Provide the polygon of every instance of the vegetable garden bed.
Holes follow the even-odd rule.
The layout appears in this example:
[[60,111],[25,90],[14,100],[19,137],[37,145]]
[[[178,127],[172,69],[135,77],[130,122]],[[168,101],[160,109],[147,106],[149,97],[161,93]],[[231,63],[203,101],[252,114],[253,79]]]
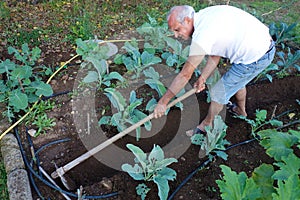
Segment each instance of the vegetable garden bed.
[[[225,125],[219,121],[218,127],[221,132],[210,131],[220,136],[215,145],[200,146],[206,150],[206,157],[198,159],[199,146],[192,144],[190,138],[185,135],[185,131],[193,128],[205,117],[208,108],[209,90],[190,97],[171,109],[166,117],[153,120],[99,152],[96,156],[86,160],[65,173],[73,189],[68,190],[59,178],[55,179],[59,186],[45,184],[46,178],[40,174],[41,179],[34,179],[34,199],[41,197],[55,199],[65,199],[60,192],[65,193],[75,199],[80,190],[83,194],[83,198],[95,199],[105,197],[109,199],[140,199],[135,187],[144,182],[150,190],[145,199],[158,199],[163,196],[173,199],[221,199],[224,188],[254,199],[255,194],[268,198],[286,195],[292,199],[298,199],[300,194],[292,189],[299,188],[299,131],[289,132],[287,130],[299,130],[299,71],[296,65],[299,58],[299,50],[290,50],[278,45],[278,53],[275,61],[277,68],[273,65],[257,80],[248,85],[247,103],[248,119],[233,118],[224,108],[221,114],[221,118]],[[146,24],[138,30],[143,37],[124,41],[118,40],[109,42],[77,40],[77,57],[60,70],[50,83],[54,95],[40,102],[47,102],[39,108],[48,115],[33,124],[23,124],[18,127],[28,161],[37,164],[50,174],[83,154],[88,150],[100,144],[150,114],[155,104],[180,69],[186,58],[188,51],[187,45],[168,36],[165,28],[156,26],[155,20],[150,18],[150,24]],[[166,161],[169,171],[158,170],[141,180],[135,180],[120,168],[127,163],[133,165],[134,155],[127,149],[129,143],[137,146],[146,153],[150,153],[155,144],[163,149],[165,158],[174,158]],[[31,82],[20,76],[21,91],[27,90],[39,96],[52,93],[48,86],[43,84],[27,89]],[[259,177],[264,169],[269,173],[265,178],[267,190],[261,191],[250,177],[240,192],[235,189],[246,182],[246,176]],[[227,61],[222,60],[217,72],[207,83],[208,88],[226,69]],[[11,101],[9,105],[19,111],[23,108],[22,102]],[[198,74],[197,70],[184,91],[190,90]],[[25,45],[22,51],[14,49],[9,50],[10,54],[18,55],[18,52],[30,51]],[[167,181],[163,183],[161,179],[151,182],[157,174],[167,177]],[[45,131],[37,129],[47,121],[51,129]],[[240,180],[226,168],[220,165],[226,165],[239,174]],[[152,154],[157,160],[161,151],[155,145],[157,152]],[[31,156],[30,145],[37,151],[34,158]],[[291,170],[287,167],[291,162],[295,164]],[[38,135],[38,137],[29,137],[29,133]],[[38,54],[36,48],[30,56]],[[295,175],[289,180],[287,173]],[[222,196],[223,199],[233,199],[229,196]],[[227,184],[221,181],[215,181],[226,179]],[[284,194],[279,191],[285,187]],[[17,93],[13,93],[17,96],[24,97]],[[41,79],[35,77],[36,82]],[[274,188],[270,180],[274,181]],[[127,166],[122,169],[131,169]],[[262,180],[257,178],[254,182]],[[33,128],[38,132],[32,132]],[[36,165],[32,169],[37,170]],[[168,184],[169,190],[165,189]]]

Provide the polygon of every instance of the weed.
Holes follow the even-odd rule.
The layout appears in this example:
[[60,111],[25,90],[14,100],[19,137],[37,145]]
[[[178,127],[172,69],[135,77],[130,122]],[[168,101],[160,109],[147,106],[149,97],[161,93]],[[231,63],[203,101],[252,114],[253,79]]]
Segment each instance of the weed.
[[3,161],[1,155],[0,158],[0,199],[6,200],[4,199],[9,199],[8,189],[7,189],[6,185],[7,180],[6,173]]
[[47,130],[49,130],[56,125],[55,120],[56,119],[49,118],[46,113],[46,111],[52,110],[55,106],[55,102],[52,102],[49,100],[45,101],[40,101],[35,107],[33,111],[29,114],[25,120],[25,124],[27,125],[30,124],[38,128],[34,136],[36,137],[40,135],[41,134],[46,133]]

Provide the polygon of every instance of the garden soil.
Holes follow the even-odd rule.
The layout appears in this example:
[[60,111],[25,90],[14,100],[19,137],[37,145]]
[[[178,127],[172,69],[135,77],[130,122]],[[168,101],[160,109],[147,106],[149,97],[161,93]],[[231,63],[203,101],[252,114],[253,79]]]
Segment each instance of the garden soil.
[[[43,148],[38,155],[40,164],[49,174],[55,170],[55,164],[59,167],[68,163],[87,151],[79,132],[83,130],[77,130],[74,119],[73,102],[72,95],[69,93],[50,98],[55,102],[56,107],[47,113],[49,117],[54,118],[57,126],[38,137],[32,138],[35,149]],[[264,149],[260,146],[258,140],[253,142],[235,147],[227,151],[228,157],[226,161],[218,157],[196,173],[176,194],[173,199],[188,199],[192,200],[201,199],[221,199],[216,180],[221,179],[222,173],[220,169],[221,164],[227,165],[237,172],[244,171],[250,176],[254,169],[264,163],[273,163],[272,159],[267,156]],[[280,79],[274,79],[273,82],[263,81],[247,86],[247,111],[250,119],[254,119],[256,110],[261,109],[267,110],[269,118],[285,113],[279,119],[287,123],[299,117],[299,105],[296,101],[300,96],[298,88],[300,81],[300,76],[292,76]],[[107,199],[139,199],[136,193],[135,187],[142,182],[133,180],[127,173],[108,167],[92,157],[67,172],[66,176],[73,180],[76,188],[83,187],[84,194],[94,196],[118,192],[118,195]],[[184,123],[185,118],[180,122],[181,111],[173,108],[169,113],[162,131],[154,136],[136,142],[134,134],[126,136],[114,143],[119,147],[127,151],[126,144],[133,143],[149,153],[154,144],[165,145],[173,138],[179,123]],[[177,171],[176,181],[169,181],[170,189],[169,195],[183,182],[185,178],[206,161],[207,157],[198,159],[199,146],[191,145],[178,159],[178,163],[173,163],[170,167]],[[231,144],[235,144],[252,139],[250,126],[244,121],[226,113],[225,123],[228,127],[226,137]],[[73,90],[79,65],[74,64],[61,72],[51,83],[55,94]],[[58,200],[64,199],[61,194],[37,180],[37,186],[44,197]],[[203,91],[197,97],[200,112],[199,121],[201,121],[208,109],[207,96]],[[101,117],[101,109],[110,104],[103,92],[96,93],[95,107],[99,112],[97,118]],[[146,199],[159,199],[156,185],[152,183],[146,183],[151,189]],[[100,126],[108,138],[118,133],[116,128]],[[20,127],[22,134],[24,145],[28,147],[25,135],[24,127]],[[138,97],[150,90],[146,88],[140,88],[137,93]],[[67,141],[47,146],[51,142],[66,139]],[[62,189],[66,190],[58,177],[56,181]],[[39,196],[33,191],[35,200]],[[29,148],[27,148],[28,157],[30,157]],[[287,128],[295,128],[295,125]],[[114,159],[118,160],[117,155]],[[73,189],[72,193],[77,192]]]

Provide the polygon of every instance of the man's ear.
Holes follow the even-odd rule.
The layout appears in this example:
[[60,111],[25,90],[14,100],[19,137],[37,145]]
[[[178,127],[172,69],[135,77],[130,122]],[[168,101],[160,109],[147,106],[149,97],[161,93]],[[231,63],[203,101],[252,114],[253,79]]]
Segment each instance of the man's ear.
[[188,17],[185,17],[184,20],[185,23],[188,24],[193,23],[193,19]]

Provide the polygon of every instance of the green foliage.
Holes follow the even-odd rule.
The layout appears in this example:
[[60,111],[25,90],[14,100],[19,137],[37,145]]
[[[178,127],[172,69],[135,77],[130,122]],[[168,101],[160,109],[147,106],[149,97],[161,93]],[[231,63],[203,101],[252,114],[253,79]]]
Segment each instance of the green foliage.
[[246,173],[242,172],[238,174],[230,169],[230,168],[224,165],[220,166],[224,175],[222,180],[218,180],[216,181],[220,189],[222,199],[227,200],[232,200],[253,199],[257,199],[261,197],[262,197],[262,193],[260,187],[259,189],[252,178],[248,179]]
[[0,155],[0,199],[4,199],[3,200],[9,199],[9,195],[7,185],[7,180],[5,168],[2,157]]
[[[104,89],[106,95],[117,110],[118,111],[111,116],[104,116],[99,120],[98,124],[101,125],[109,125],[116,126],[118,130],[120,132],[124,130],[128,127],[128,123],[129,124],[133,125],[148,116],[137,108],[137,107],[142,104],[142,98],[138,99],[136,95],[135,91],[131,91],[130,96],[129,103],[127,103],[125,99],[120,92],[119,92],[112,88],[108,88]],[[152,125],[150,121],[149,121],[144,124],[145,129],[149,131],[150,130],[151,130]],[[140,137],[141,129],[139,126],[136,130],[136,137],[137,141],[138,141]]]
[[0,2],[0,20],[10,18],[10,12],[8,7],[6,3],[7,2],[2,2],[4,1]]
[[114,60],[115,64],[124,64],[129,73],[133,73],[135,74],[131,77],[134,78],[138,78],[143,70],[150,66],[161,62],[162,60],[152,52],[144,51],[141,54],[138,47],[138,44],[134,41],[130,42],[125,42],[125,44],[122,48],[126,50],[127,54],[123,54],[123,55],[118,54]]
[[297,37],[294,31],[292,30],[296,27],[297,23],[294,23],[290,25],[285,24],[287,23],[282,22],[278,24],[274,23],[271,23],[269,26],[270,35],[274,38],[275,38],[275,42],[278,44],[282,44],[284,48],[284,43],[288,41],[292,41],[296,39]]
[[286,157],[291,153],[293,152],[292,146],[298,142],[299,138],[293,134],[286,133],[277,131],[272,129],[266,129],[268,130],[263,130],[258,132],[257,134],[259,135],[261,139],[260,144],[266,149],[266,153],[277,161],[281,161],[282,157]]
[[103,84],[106,86],[110,87],[111,85],[111,81],[114,80],[124,81],[123,77],[117,72],[109,72],[109,68],[108,64],[106,60],[107,59],[111,56],[109,53],[109,46],[101,45],[99,45],[97,41],[90,40],[86,41],[82,41],[82,39],[78,39],[77,38],[76,43],[78,47],[75,51],[80,55],[81,55],[84,61],[81,65],[82,68],[87,68],[89,69],[88,73],[83,80],[84,83],[92,83],[96,82],[97,83],[99,87]]
[[159,50],[157,51],[162,51],[165,47],[165,42],[164,38],[171,33],[168,31],[168,27],[166,23],[160,25],[155,18],[152,18],[148,13],[147,15],[149,22],[147,22],[142,25],[136,29],[138,33],[142,35],[145,39],[146,43],[145,42],[146,47],[149,46],[150,46],[153,48]]
[[254,82],[257,82],[260,78],[265,77],[266,77],[271,83],[273,79],[272,75],[268,74],[273,71],[279,70],[279,69],[278,65],[277,65],[273,63],[271,63],[267,68],[262,71],[264,72],[262,72],[255,78]]
[[256,117],[253,121],[253,119],[248,119],[247,117],[243,116],[238,116],[236,117],[244,120],[249,124],[251,125],[251,133],[255,138],[257,133],[259,129],[268,124],[273,125],[271,126],[276,126],[278,127],[283,125],[284,124],[280,121],[276,119],[271,119],[267,120],[267,111],[265,110],[256,110]]
[[231,144],[225,139],[224,139],[226,135],[226,131],[227,127],[223,120],[222,120],[221,116],[217,115],[218,116],[215,116],[213,128],[208,126],[205,127],[206,135],[207,136],[205,136],[201,134],[196,134],[191,137],[191,142],[196,145],[200,145],[200,149],[205,152],[205,155],[209,156],[210,160],[214,157],[210,154],[213,153],[225,160],[227,160],[227,156],[229,156],[224,152],[225,148],[226,150],[225,145]]
[[218,180],[216,181],[220,189],[222,198],[225,200],[254,199],[274,200],[275,199],[299,199],[300,194],[299,190],[300,184],[300,158],[294,153],[293,148],[296,144],[299,151],[300,147],[300,131],[290,130],[287,132],[279,132],[269,129],[271,130],[263,130],[258,132],[258,134],[261,138],[260,144],[266,149],[266,153],[276,161],[272,164],[274,165],[264,163],[253,171],[252,176],[248,178],[244,171],[238,174],[230,169],[230,168],[221,164],[221,168],[224,175],[222,180]]
[[[21,111],[27,111],[30,104],[36,102],[41,95],[45,96],[49,96],[53,93],[52,89],[50,85],[43,82],[42,79],[45,75],[51,73],[50,69],[43,66],[35,66],[35,62],[39,59],[41,53],[40,49],[36,47],[31,50],[29,49],[28,44],[23,44],[20,51],[12,47],[8,47],[8,54],[14,54],[15,59],[21,63],[19,64],[15,63],[8,59],[0,62],[0,73],[4,79],[0,80],[0,102],[7,102],[7,110],[4,114],[10,119],[15,118],[15,114]],[[45,73],[35,72],[41,68],[46,69]]]
[[[155,144],[147,159],[147,154],[143,152],[143,150],[138,147],[131,144],[126,144],[127,148],[130,149],[135,156],[135,165],[133,166],[127,163],[122,165],[122,170],[126,172],[133,178],[136,180],[152,181],[155,182],[158,187],[158,194],[161,200],[167,199],[169,190],[168,180],[172,180],[173,181],[176,177],[176,171],[166,166],[178,161],[174,158],[164,158],[164,153],[160,146],[156,145]],[[141,193],[145,196],[147,193]],[[141,188],[144,190],[144,186]],[[148,193],[148,188],[146,190]]]
[[187,59],[189,54],[189,47],[191,46],[185,46],[187,47],[183,48],[182,43],[177,40],[174,39],[169,37],[165,37],[164,39],[167,43],[171,50],[166,52],[162,54],[162,59],[163,57],[166,61],[166,64],[169,66],[175,66],[176,72],[179,72],[180,69]]
[[296,68],[296,72],[300,72],[300,66],[296,63],[299,63],[300,57],[300,50],[295,51],[295,53],[293,54],[291,53],[290,48],[286,48],[287,50],[287,54],[286,54],[282,51],[278,52],[277,55],[279,58],[279,59],[276,64],[280,67],[280,70],[277,72],[276,73],[277,76],[281,78],[287,76],[291,73],[292,68]]
[[147,184],[146,186],[143,182],[142,184],[140,184],[136,187],[136,191],[139,196],[140,196],[142,200],[145,200],[147,194],[150,190],[151,189],[147,187]]
[[67,34],[67,39],[72,42],[78,38],[81,38],[86,40],[91,38],[93,37],[93,33],[95,29],[94,24],[93,26],[93,21],[91,18],[91,14],[86,10],[84,9],[80,12],[81,14],[82,15],[71,18],[72,22],[69,28],[71,33],[68,36]]
[[55,120],[56,119],[49,118],[46,112],[53,109],[55,106],[55,102],[52,102],[51,104],[50,100],[46,100],[48,101],[40,101],[35,107],[31,113],[26,117],[25,122],[26,125],[30,125],[30,124],[37,127],[37,130],[34,136],[36,137],[40,135],[41,134],[46,133],[47,130],[50,130],[56,125]]

